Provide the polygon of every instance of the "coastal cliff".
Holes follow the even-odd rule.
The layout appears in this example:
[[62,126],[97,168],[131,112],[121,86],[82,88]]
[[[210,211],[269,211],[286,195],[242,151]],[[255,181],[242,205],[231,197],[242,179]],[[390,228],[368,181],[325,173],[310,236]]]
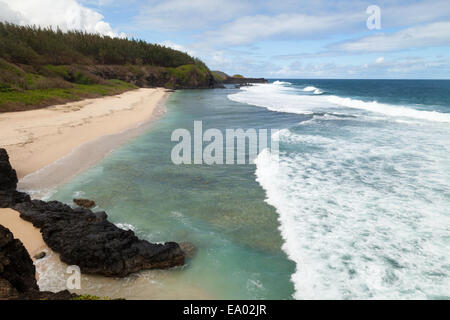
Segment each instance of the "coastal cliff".
[[28,195],[17,191],[17,176],[15,170],[10,166],[8,155],[5,149],[0,149],[0,204],[4,207],[8,207],[20,212],[20,218],[30,222],[41,231],[45,243],[54,251],[60,254],[61,260],[67,264],[79,266],[83,273],[122,277],[144,269],[167,268],[184,265],[186,255],[177,243],[171,242],[160,244],[153,244],[137,238],[132,230],[124,231],[107,220],[107,214],[103,212],[95,212],[82,208],[74,208],[57,201],[48,202],[30,199]]
[[236,75],[230,76],[225,73],[221,71],[211,71],[212,74],[218,84],[229,84],[242,85],[246,85],[256,83],[268,83],[268,80],[267,80],[263,78],[247,78],[241,75]]
[[232,77],[226,77],[228,78],[224,79],[222,83],[225,84],[240,84],[240,85],[256,83],[268,83],[268,80],[267,80],[263,78],[258,78]]
[[100,65],[90,66],[85,69],[85,72],[95,75],[107,80],[116,79],[141,87],[162,87],[170,89],[209,89],[218,87],[218,83],[215,81],[213,76],[206,67],[192,64],[180,66],[175,68],[167,68],[151,66],[127,66],[105,65]]
[[23,111],[71,101],[108,95],[113,95],[141,87],[163,87],[169,89],[207,89],[220,87],[207,66],[200,60],[180,51],[157,44],[151,44],[141,40],[114,38],[76,31],[64,32],[32,27],[19,26],[0,22],[0,112]]

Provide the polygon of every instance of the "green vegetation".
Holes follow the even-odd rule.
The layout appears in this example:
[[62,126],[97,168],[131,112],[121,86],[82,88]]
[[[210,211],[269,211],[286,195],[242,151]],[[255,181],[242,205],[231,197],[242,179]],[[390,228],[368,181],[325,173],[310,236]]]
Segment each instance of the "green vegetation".
[[168,86],[175,89],[187,86],[192,83],[198,82],[199,83],[206,83],[208,80],[209,75],[210,77],[209,69],[205,66],[192,64],[180,66],[176,68],[167,68],[171,80],[169,81]]
[[212,74],[214,78],[217,82],[222,82],[228,77],[230,77],[227,74],[221,71],[211,71]]
[[208,88],[214,86],[214,79],[206,65],[201,61],[182,52],[156,44],[150,44],[140,40],[116,38],[76,31],[66,32],[44,28],[21,26],[0,22],[0,112],[25,110],[91,97],[115,94],[139,87],[152,87],[156,86],[176,89],[185,88]]
[[244,76],[239,74],[235,74],[237,75],[233,75],[233,78],[244,78]]
[[22,111],[47,106],[51,104],[62,103],[69,101],[74,101],[86,98],[103,96],[121,93],[138,87],[134,85],[120,80],[105,80],[91,74],[85,73],[73,67],[46,65],[38,72],[31,70],[26,71],[30,67],[25,65],[21,67],[11,64],[0,58],[0,112],[17,111]]
[[[110,80],[105,84],[85,85],[79,84],[67,89],[56,88],[16,91],[12,90],[0,92],[0,105],[3,107],[1,111],[17,111],[30,109],[29,106],[35,106],[48,105],[48,103],[61,103],[67,101],[75,101],[83,98],[103,96],[117,94],[137,87],[131,84],[123,82],[119,80]],[[8,108],[9,105],[15,106],[12,108]],[[20,104],[21,108],[17,106]]]
[[90,64],[102,64],[123,65],[127,64],[148,65],[167,67],[176,67],[187,64],[194,64],[205,65],[201,61],[192,57],[185,53],[156,44],[150,44],[140,40],[132,40],[91,34],[79,31],[62,32],[61,30],[55,31],[49,28],[37,28],[29,26],[19,26],[7,23],[0,23],[0,56],[10,62],[21,64],[42,65],[51,64],[55,65]]

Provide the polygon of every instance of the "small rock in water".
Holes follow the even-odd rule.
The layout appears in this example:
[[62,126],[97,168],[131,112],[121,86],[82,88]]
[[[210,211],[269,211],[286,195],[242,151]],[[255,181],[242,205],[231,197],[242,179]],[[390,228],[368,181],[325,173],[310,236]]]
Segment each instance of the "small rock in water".
[[94,201],[86,199],[74,199],[73,202],[77,205],[84,208],[90,209],[96,206],[96,203]]
[[46,256],[46,252],[42,251],[44,252],[41,252],[35,255],[34,258],[37,260],[44,258]]

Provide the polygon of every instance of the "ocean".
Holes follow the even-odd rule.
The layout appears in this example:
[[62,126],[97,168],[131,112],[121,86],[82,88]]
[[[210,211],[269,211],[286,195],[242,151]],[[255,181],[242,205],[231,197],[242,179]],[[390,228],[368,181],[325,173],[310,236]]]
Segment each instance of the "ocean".
[[[176,291],[176,297],[191,298],[186,287],[194,287],[214,299],[450,299],[450,81],[418,80],[279,80],[248,87],[207,90],[184,90],[173,93],[167,103],[167,114],[146,132],[109,154],[106,158],[54,192],[50,198],[70,203],[74,197],[86,197],[97,201],[100,210],[106,210],[111,221],[124,228],[132,228],[139,237],[155,242],[173,241],[193,243],[198,253],[182,268],[162,272],[165,277],[176,279],[169,285],[155,277],[142,277],[139,288],[155,286],[167,299]],[[183,128],[192,131],[195,120],[202,120],[204,129],[216,128],[222,131],[235,128],[278,129],[280,151],[278,161],[267,149],[261,152],[253,165],[173,165],[170,152],[176,143],[170,140],[174,129]]]

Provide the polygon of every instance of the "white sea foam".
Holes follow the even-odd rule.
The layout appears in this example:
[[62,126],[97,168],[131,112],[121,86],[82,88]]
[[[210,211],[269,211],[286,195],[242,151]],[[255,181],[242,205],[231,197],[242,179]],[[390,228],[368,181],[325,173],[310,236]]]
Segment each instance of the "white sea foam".
[[[303,88],[295,94],[273,86],[260,85],[230,96],[232,100],[264,107],[274,111],[314,115],[294,129],[283,129],[277,133],[281,148],[279,161],[265,149],[255,161],[257,181],[266,192],[266,201],[275,208],[279,215],[280,229],[284,242],[283,249],[296,264],[296,272],[291,276],[295,287],[295,299],[401,299],[449,298],[450,286],[450,257],[448,253],[450,217],[448,209],[450,205],[450,136],[446,121],[450,122],[450,114],[419,110],[405,106],[398,106],[327,95],[306,95],[301,92],[314,92],[317,88]],[[352,125],[351,130],[339,121],[352,119],[362,124]]]
[[369,102],[351,98],[332,95],[323,95],[321,90],[315,87],[310,86],[302,89],[302,91],[316,93],[312,95],[299,94],[294,88],[271,84],[261,84],[250,87],[246,87],[237,93],[228,96],[229,99],[237,102],[244,103],[266,108],[272,111],[300,114],[310,114],[320,112],[328,112],[333,109],[339,112],[348,112],[357,114],[363,111],[380,114],[390,117],[414,119],[445,123],[450,123],[450,114],[433,111],[418,110],[408,106],[402,106],[380,103],[376,101]]
[[[392,138],[392,132],[362,129],[350,140],[343,140],[326,137],[296,134],[286,130],[280,133],[280,142],[284,143],[315,146],[317,151],[281,154],[279,164],[266,149],[256,159],[256,179],[266,191],[267,202],[276,208],[279,215],[281,233],[285,241],[283,248],[290,258],[297,263],[297,269],[292,278],[296,290],[295,299],[350,299],[354,298],[365,299],[389,298],[400,299],[447,297],[450,289],[449,272],[450,258],[447,251],[450,220],[448,212],[450,190],[448,182],[450,178],[449,164],[442,160],[450,149],[450,144],[437,144],[418,147],[428,133],[418,132],[411,137],[410,131]],[[384,139],[392,140],[388,143],[376,144]],[[361,140],[359,134],[370,136]],[[417,143],[411,143],[411,139],[416,139]]]
[[127,230],[136,231],[135,227],[133,225],[125,223],[119,223],[115,224],[117,227],[123,230],[129,231]]
[[327,98],[329,102],[333,104],[350,108],[361,109],[376,113],[384,114],[389,116],[396,117],[412,118],[417,119],[430,121],[437,122],[441,122],[450,123],[450,114],[433,111],[429,111],[417,110],[409,107],[401,106],[396,106],[387,104],[379,103],[375,101],[370,102],[366,102],[359,100],[348,98],[344,98],[336,96],[329,96]]
[[275,81],[274,80],[273,84],[278,85],[291,85],[291,84],[290,82],[282,81],[277,81],[279,80]]
[[59,256],[52,251],[48,252],[45,249],[46,255],[44,258],[34,261],[36,271],[39,276],[39,278],[37,282],[40,289],[42,291],[58,292],[67,289],[66,284],[66,279],[68,275],[66,273],[66,265],[59,260]]

